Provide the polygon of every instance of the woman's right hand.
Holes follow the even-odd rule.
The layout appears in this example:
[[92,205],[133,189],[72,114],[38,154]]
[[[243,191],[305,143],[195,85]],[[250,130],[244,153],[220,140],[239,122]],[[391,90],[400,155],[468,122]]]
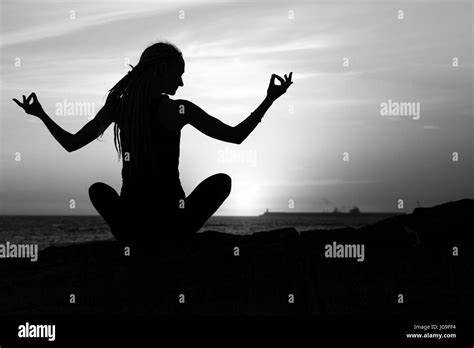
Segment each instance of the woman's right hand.
[[[267,92],[267,98],[271,99],[273,102],[286,92],[289,87],[293,82],[291,80],[292,76],[292,72],[291,71],[289,75],[284,74],[285,80],[279,76],[275,74],[272,74],[269,86]],[[279,80],[281,84],[280,85],[276,85],[275,83],[275,79]]]
[[[26,98],[24,94],[23,97],[23,103],[19,102],[16,98],[11,99],[22,108],[23,108],[26,113],[32,115],[36,116],[40,118],[45,114],[45,112],[42,107],[37,98],[36,94],[33,92]],[[31,99],[32,100],[34,101],[30,104]]]

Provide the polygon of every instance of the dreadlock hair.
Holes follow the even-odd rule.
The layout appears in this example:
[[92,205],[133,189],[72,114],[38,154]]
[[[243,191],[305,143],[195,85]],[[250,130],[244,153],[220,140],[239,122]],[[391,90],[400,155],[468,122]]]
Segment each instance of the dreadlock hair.
[[[114,127],[114,144],[120,160],[125,161],[130,160],[129,174],[136,177],[144,175],[146,171],[145,164],[150,153],[151,145],[151,131],[149,114],[151,105],[150,92],[152,80],[158,78],[158,67],[161,62],[172,64],[184,59],[181,52],[174,44],[167,42],[158,42],[146,48],[141,55],[139,63],[120,80],[110,89],[104,106],[117,117]],[[122,152],[124,143],[130,152],[128,157]]]

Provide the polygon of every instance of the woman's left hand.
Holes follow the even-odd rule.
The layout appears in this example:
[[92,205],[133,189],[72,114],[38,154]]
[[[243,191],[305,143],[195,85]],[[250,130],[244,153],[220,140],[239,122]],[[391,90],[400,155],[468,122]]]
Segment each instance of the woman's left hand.
[[[13,98],[13,101],[19,106],[24,109],[24,111],[28,114],[39,117],[40,119],[45,113],[45,112],[42,107],[37,98],[36,94],[33,92],[26,98],[24,94],[23,97],[23,103],[19,102],[17,99]],[[30,104],[31,99],[33,102]]]
[[[273,102],[286,92],[289,87],[293,82],[291,81],[292,77],[292,73],[291,71],[289,75],[284,75],[285,79],[284,79],[279,76],[275,74],[272,74],[272,75],[269,86],[267,92],[267,98],[270,98]],[[275,83],[275,79],[279,80],[281,84],[280,85],[276,85]]]

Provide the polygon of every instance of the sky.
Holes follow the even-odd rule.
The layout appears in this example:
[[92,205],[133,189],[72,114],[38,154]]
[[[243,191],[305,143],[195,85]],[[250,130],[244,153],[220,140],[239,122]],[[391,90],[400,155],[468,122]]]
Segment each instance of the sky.
[[190,100],[211,115],[232,126],[246,118],[263,100],[272,73],[282,75],[292,71],[294,82],[286,94],[275,102],[252,134],[240,146],[207,137],[189,125],[183,128],[181,136],[180,179],[187,196],[206,177],[221,172],[232,176],[232,193],[215,215],[257,215],[265,211],[331,211],[336,207],[343,211],[355,206],[366,212],[411,211],[418,206],[429,206],[473,196],[473,1],[193,1],[47,1],[2,0],[0,4],[1,17],[0,54],[0,214],[50,215],[96,215],[88,196],[88,187],[95,182],[102,181],[121,191],[121,167],[113,143],[113,126],[109,127],[104,137],[73,153],[68,153],[51,136],[42,122],[24,112],[11,100],[34,92],[50,117],[68,132],[75,133],[93,117],[104,103],[108,90],[135,64],[146,47],[161,40],[173,42],[183,53],[186,64],[183,87],[172,98]]

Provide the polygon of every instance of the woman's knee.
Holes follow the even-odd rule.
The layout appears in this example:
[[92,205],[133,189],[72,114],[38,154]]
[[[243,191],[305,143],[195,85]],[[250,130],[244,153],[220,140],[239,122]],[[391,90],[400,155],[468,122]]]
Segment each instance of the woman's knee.
[[116,201],[120,198],[118,194],[113,188],[106,184],[101,182],[97,182],[90,186],[88,191],[91,202],[96,206],[96,204],[102,205],[107,202],[107,203],[111,203]]
[[100,182],[96,182],[90,186],[88,190],[89,194],[90,197],[95,196],[100,193],[103,189],[103,185],[105,185],[104,183]]
[[218,184],[219,192],[222,192],[226,197],[230,194],[232,185],[232,180],[230,176],[224,173],[218,173],[213,176],[217,182]]
[[96,182],[90,186],[88,192],[89,192],[89,196],[96,196],[105,193],[116,193],[114,189],[108,185],[102,182]]

